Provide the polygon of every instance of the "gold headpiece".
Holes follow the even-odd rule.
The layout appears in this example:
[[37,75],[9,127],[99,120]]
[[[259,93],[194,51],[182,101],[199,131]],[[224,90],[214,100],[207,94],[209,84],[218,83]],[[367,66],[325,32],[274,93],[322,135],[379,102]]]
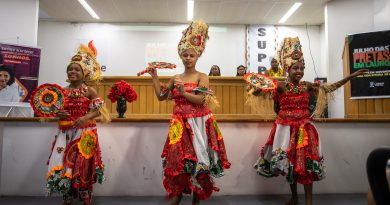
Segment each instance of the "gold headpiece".
[[206,43],[209,38],[208,33],[208,26],[205,22],[198,20],[191,22],[190,26],[186,29],[183,31],[183,35],[178,45],[178,52],[180,56],[185,50],[192,48],[199,55],[197,56],[201,56],[205,48]]
[[98,81],[100,78],[100,66],[98,62],[96,61],[97,51],[93,44],[93,40],[88,43],[88,47],[82,44],[80,46],[77,53],[73,56],[69,64],[79,64],[81,67],[83,71],[84,76],[84,80],[88,82],[94,81]]
[[277,58],[276,58],[281,65],[283,69],[288,70],[290,69],[292,65],[298,62],[302,62],[304,65],[304,60],[300,42],[298,37],[293,38],[289,37],[286,37],[282,42],[280,47],[278,51],[277,52]]

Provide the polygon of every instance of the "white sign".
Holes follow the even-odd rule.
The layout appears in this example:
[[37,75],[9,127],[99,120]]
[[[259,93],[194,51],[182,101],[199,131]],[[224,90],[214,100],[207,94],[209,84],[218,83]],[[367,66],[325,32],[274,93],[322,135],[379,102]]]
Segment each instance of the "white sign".
[[272,25],[249,25],[247,28],[248,37],[247,40],[247,48],[248,68],[248,72],[263,73],[270,68],[270,63],[271,57],[275,57],[276,53],[276,42],[275,27]]

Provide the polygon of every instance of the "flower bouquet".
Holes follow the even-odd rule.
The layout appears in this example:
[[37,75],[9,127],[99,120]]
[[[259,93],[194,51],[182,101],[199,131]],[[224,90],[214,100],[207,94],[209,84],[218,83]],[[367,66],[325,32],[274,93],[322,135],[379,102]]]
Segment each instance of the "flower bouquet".
[[121,82],[116,82],[112,87],[109,92],[108,97],[111,101],[112,103],[117,102],[117,111],[119,115],[118,117],[120,118],[124,118],[124,112],[125,114],[127,108],[127,104],[126,101],[130,103],[136,100],[137,98],[137,94],[133,87],[130,84],[123,80],[119,81]]

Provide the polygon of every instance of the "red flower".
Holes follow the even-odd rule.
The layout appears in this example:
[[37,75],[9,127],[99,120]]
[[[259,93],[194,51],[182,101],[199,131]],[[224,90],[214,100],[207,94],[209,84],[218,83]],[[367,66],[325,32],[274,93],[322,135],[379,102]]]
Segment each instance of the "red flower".
[[190,43],[194,46],[200,46],[202,43],[202,36],[200,35],[192,35],[190,38]]
[[116,102],[118,97],[119,96],[123,96],[126,100],[127,101],[131,103],[137,99],[137,94],[133,87],[130,84],[123,80],[119,81],[121,82],[116,82],[112,87],[109,92],[108,97],[111,101],[112,102]]

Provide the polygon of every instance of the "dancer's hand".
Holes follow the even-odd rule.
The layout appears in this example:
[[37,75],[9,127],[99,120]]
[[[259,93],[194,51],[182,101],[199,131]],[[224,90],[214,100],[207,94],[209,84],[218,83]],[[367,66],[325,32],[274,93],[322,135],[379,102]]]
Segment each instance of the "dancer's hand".
[[359,70],[358,70],[350,75],[352,78],[356,77],[365,73],[368,73],[370,71],[367,69],[361,69]]
[[256,96],[263,96],[265,94],[262,89],[258,86],[254,86],[256,87],[253,87],[253,91],[252,94]]
[[83,125],[87,123],[88,119],[86,116],[83,116],[79,118],[75,121],[74,126],[74,127],[78,127]]
[[174,79],[174,84],[176,88],[177,88],[180,93],[181,94],[185,93],[184,85],[182,79],[178,76],[177,75]]
[[57,115],[61,121],[62,120],[65,119],[71,115],[67,112],[69,111],[63,110],[59,110],[57,114]]
[[150,67],[149,68],[148,66],[147,71],[152,77],[157,77],[157,72],[156,68]]

